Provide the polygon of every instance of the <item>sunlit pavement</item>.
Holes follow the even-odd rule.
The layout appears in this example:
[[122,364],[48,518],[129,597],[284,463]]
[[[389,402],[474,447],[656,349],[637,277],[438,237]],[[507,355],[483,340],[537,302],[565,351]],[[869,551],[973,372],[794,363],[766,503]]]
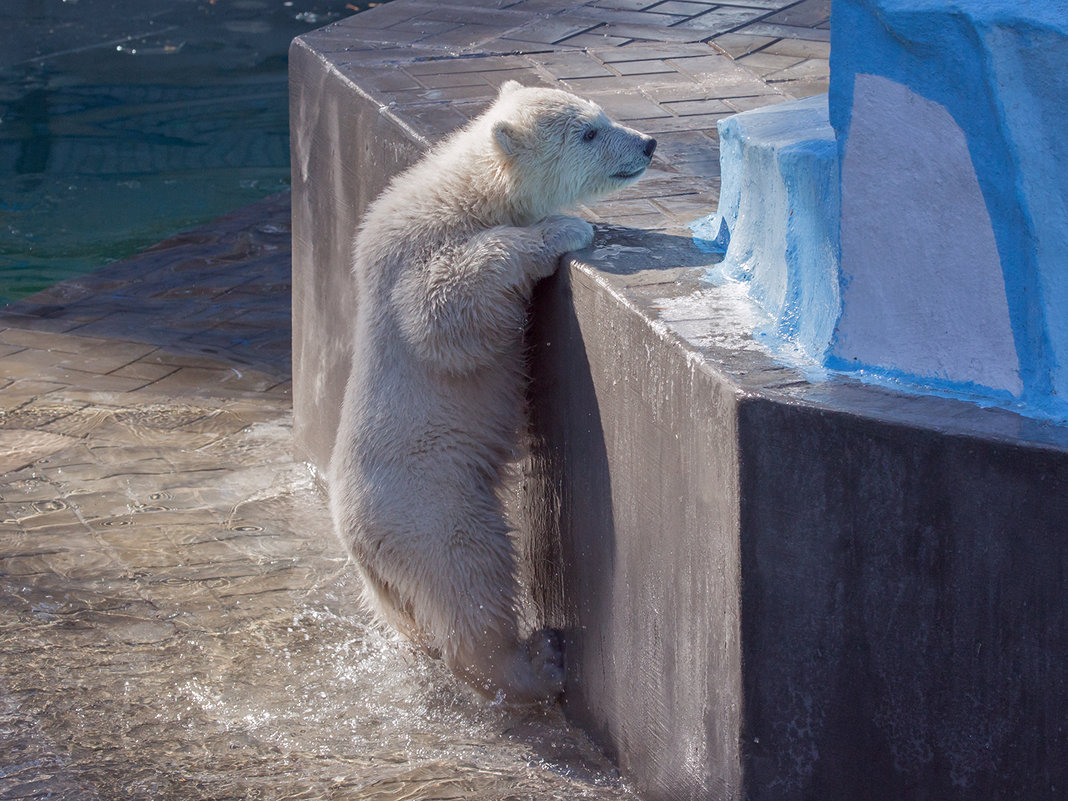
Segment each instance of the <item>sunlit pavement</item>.
[[247,208],[207,227],[175,237],[139,257],[101,270],[7,308],[0,319],[0,799],[265,798],[485,799],[618,798],[625,791],[582,735],[564,726],[555,714],[519,717],[475,699],[440,668],[370,626],[356,606],[357,580],[332,532],[324,501],[308,470],[290,457],[288,196],[281,195]]

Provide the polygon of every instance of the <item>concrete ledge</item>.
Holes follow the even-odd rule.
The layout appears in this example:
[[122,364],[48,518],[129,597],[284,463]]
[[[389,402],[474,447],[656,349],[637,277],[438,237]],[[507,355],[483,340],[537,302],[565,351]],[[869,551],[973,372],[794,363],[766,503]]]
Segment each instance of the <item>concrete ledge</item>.
[[[538,289],[532,319],[531,455],[523,484],[525,565],[541,618],[567,631],[567,713],[590,730],[648,799],[1054,799],[1068,783],[1068,621],[1061,615],[1068,564],[1068,435],[1063,428],[946,399],[908,396],[842,379],[815,381],[772,360],[751,339],[758,312],[730,289],[701,282],[711,258],[695,249],[685,223],[714,209],[719,186],[707,170],[719,160],[711,125],[718,116],[783,97],[701,41],[631,39],[594,51],[567,44],[603,10],[581,3],[538,1],[493,11],[471,28],[433,26],[453,7],[395,0],[389,5],[304,38],[293,49],[295,416],[300,455],[321,466],[327,459],[348,357],[348,322],[359,307],[347,288],[349,240],[360,211],[395,171],[492,97],[494,84],[513,76],[593,94],[618,116],[662,139],[655,170],[625,196],[582,212],[600,224],[596,244]],[[556,44],[501,45],[519,29],[567,37]],[[788,27],[772,8],[759,30]],[[416,46],[396,43],[421,29]]]

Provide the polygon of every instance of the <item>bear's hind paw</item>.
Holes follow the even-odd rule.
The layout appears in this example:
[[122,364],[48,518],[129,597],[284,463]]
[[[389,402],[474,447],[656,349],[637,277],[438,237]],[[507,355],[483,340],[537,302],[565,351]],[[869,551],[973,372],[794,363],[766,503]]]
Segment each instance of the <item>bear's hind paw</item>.
[[534,633],[527,641],[526,646],[535,680],[544,690],[542,698],[553,699],[563,691],[564,681],[564,671],[562,645],[562,638],[560,632],[554,629],[544,629]]

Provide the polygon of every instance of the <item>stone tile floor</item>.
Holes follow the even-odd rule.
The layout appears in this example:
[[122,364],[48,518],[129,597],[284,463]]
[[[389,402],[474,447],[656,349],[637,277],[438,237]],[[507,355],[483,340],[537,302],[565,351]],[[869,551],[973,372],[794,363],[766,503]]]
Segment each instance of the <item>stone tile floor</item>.
[[282,195],[241,211],[209,227],[180,235],[127,262],[104,269],[0,311],[0,799],[607,799],[630,795],[589,742],[552,713],[520,717],[476,700],[444,671],[369,625],[355,605],[357,580],[333,534],[322,498],[306,468],[292,460],[289,384],[288,198]]
[[[142,254],[0,310],[0,799],[527,799],[632,797],[588,741],[552,713],[520,717],[475,700],[440,668],[372,627],[355,607],[356,579],[332,534],[321,497],[306,469],[291,458],[289,198],[283,194],[238,212],[210,226],[174,237]],[[688,218],[707,211],[719,190],[714,121],[731,112],[827,89],[828,0],[748,0],[736,3],[612,0],[567,4],[537,0],[470,0],[462,3],[409,2],[376,10],[366,25],[337,37],[336,49],[353,52],[352,78],[369,85],[431,140],[476,112],[487,89],[509,78],[553,79],[603,102],[610,112],[659,137],[661,166],[633,194],[589,210],[596,220],[641,227],[653,217]],[[457,54],[479,49],[483,59],[395,63],[415,46]],[[480,24],[470,23],[471,6],[480,6]],[[724,67],[731,59],[745,68],[740,74]]]

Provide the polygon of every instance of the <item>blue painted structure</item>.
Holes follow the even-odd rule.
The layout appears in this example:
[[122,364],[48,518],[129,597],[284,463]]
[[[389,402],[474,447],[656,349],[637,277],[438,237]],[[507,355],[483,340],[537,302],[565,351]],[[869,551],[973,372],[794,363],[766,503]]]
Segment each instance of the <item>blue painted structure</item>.
[[825,95],[758,109],[719,122],[722,170],[720,213],[694,226],[698,242],[709,241],[711,249],[726,252],[713,277],[749,281],[751,295],[774,318],[773,330],[756,334],[793,345],[808,357],[822,362],[839,315],[837,204],[839,174],[835,138],[827,118],[827,99]]
[[817,99],[749,112],[720,123],[723,190],[719,214],[694,232],[726,246],[726,274],[750,282],[751,296],[777,320],[777,336],[827,367],[930,391],[995,402],[1038,416],[1068,419],[1068,108],[1068,0],[834,0],[828,112],[837,159],[814,158],[829,141],[820,131]]

